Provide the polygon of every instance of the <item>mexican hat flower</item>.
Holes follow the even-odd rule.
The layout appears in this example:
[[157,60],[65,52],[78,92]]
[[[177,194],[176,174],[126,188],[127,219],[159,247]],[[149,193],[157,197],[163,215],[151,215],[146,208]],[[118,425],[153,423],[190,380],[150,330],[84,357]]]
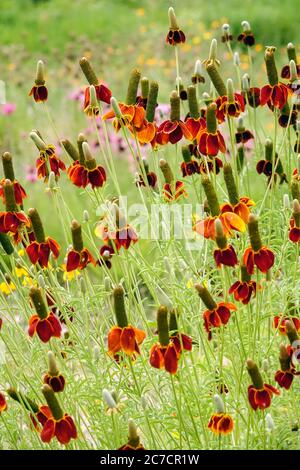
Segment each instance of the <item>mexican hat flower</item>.
[[226,95],[220,96],[215,100],[217,106],[216,115],[218,122],[224,122],[225,118],[228,117],[237,118],[241,113],[245,111],[245,104],[243,96],[239,93],[235,93],[232,80],[228,78],[227,85],[227,90]]
[[[155,121],[155,112],[157,105],[157,101],[159,86],[157,81],[151,81],[150,83],[146,101],[145,113],[145,117],[143,125],[140,129],[130,129],[136,137],[140,144],[144,145],[150,143],[155,149],[156,143],[157,125]],[[143,78],[141,81],[142,89],[143,90]]]
[[247,271],[246,265],[241,265],[241,279],[236,281],[230,286],[229,290],[229,294],[233,294],[236,301],[240,301],[245,305],[249,303],[251,297],[255,297],[256,292],[259,287],[256,282],[251,280],[251,276]]
[[215,395],[214,400],[216,409],[216,413],[213,414],[210,419],[208,424],[208,428],[216,435],[226,435],[232,432],[234,427],[234,422],[231,416],[225,412],[225,408],[224,403],[222,399],[219,395]]
[[221,205],[221,213],[232,212],[239,216],[247,225],[250,212],[250,207],[254,206],[254,202],[250,198],[246,197],[239,197],[238,192],[233,174],[232,168],[230,163],[226,162],[223,166],[223,170],[224,178],[229,198],[229,203],[225,203]]
[[262,88],[260,94],[260,103],[263,107],[263,105],[268,104],[268,106],[272,106],[279,109],[283,108],[287,101],[289,94],[291,94],[290,90],[286,84],[279,82],[274,56],[275,48],[271,47],[267,47],[265,54],[265,61],[269,83]]
[[193,229],[198,233],[202,235],[206,238],[215,239],[215,221],[217,218],[221,221],[223,228],[224,233],[227,238],[232,235],[233,231],[238,231],[242,232],[245,231],[245,224],[241,217],[233,212],[221,212],[221,208],[218,200],[217,195],[211,180],[207,176],[203,176],[201,181],[204,189],[207,200],[210,215],[203,220],[197,221]]
[[280,179],[280,184],[287,181],[286,175],[283,168],[282,163],[278,156],[277,152],[274,152],[274,148],[273,143],[271,139],[266,139],[265,144],[265,159],[259,160],[256,166],[256,170],[258,174],[264,174],[268,179],[268,185],[271,180],[276,181],[278,175]]
[[206,127],[206,122],[204,118],[200,115],[199,106],[198,102],[197,97],[196,87],[194,85],[190,85],[187,89],[187,96],[189,108],[189,112],[185,120],[185,124],[186,128],[190,131],[191,135],[191,139],[196,142],[197,137],[200,131]]
[[174,144],[178,143],[183,137],[189,140],[193,140],[194,137],[184,122],[180,118],[180,98],[176,90],[171,92],[170,99],[171,111],[170,115],[170,119],[163,121],[160,125],[157,130],[156,137],[156,143],[161,145],[165,145],[169,143]]
[[299,243],[300,241],[300,204],[298,200],[299,199],[294,199],[293,202],[293,212],[292,217],[290,221],[289,238],[293,243]]
[[97,163],[91,152],[89,144],[84,140],[84,136],[80,136],[80,145],[81,155],[80,160],[76,160],[68,169],[67,173],[70,180],[75,186],[84,188],[88,185],[91,185],[92,189],[97,188],[101,188],[106,181],[106,174],[105,170],[101,165],[97,165]]
[[205,329],[208,334],[208,339],[211,340],[212,336],[211,328],[219,328],[223,325],[227,325],[228,322],[231,316],[231,310],[236,311],[237,309],[235,305],[229,302],[224,302],[216,303],[207,289],[207,288],[200,284],[196,284],[195,287],[197,291],[199,296],[203,302],[207,309],[203,314],[204,326]]
[[276,315],[274,318],[273,322],[274,328],[278,330],[278,332],[282,335],[287,335],[287,330],[286,323],[289,322],[293,324],[296,331],[300,333],[300,318],[296,317],[297,316],[292,316]]
[[29,216],[32,226],[35,238],[26,248],[26,252],[29,256],[30,260],[34,265],[38,263],[42,268],[46,268],[48,265],[50,254],[51,252],[54,259],[58,258],[60,250],[60,246],[57,241],[50,237],[45,237],[43,226],[39,215],[36,209],[32,208],[28,212]]
[[186,38],[185,39],[185,35],[183,32],[179,27],[175,13],[173,8],[171,6],[168,11],[169,21],[169,30],[166,37],[166,42],[171,45],[174,46],[185,42]]
[[292,384],[294,377],[300,374],[300,372],[296,372],[296,370],[292,361],[293,351],[292,347],[287,347],[283,344],[281,344],[280,347],[279,362],[280,360],[280,369],[276,371],[275,376],[275,380],[279,386],[288,390],[289,390]]
[[180,356],[175,344],[169,335],[168,313],[168,309],[164,306],[160,306],[157,312],[157,320],[158,342],[153,345],[150,350],[150,354],[149,361],[151,366],[158,369],[164,369],[171,374],[176,374],[178,367],[178,363]]
[[0,234],[12,234],[17,242],[21,241],[21,236],[20,234],[23,228],[30,226],[30,221],[23,212],[19,211],[16,203],[15,196],[14,185],[10,180],[6,179],[3,184],[3,190],[5,199],[6,211],[0,211]]
[[163,197],[167,202],[171,202],[176,200],[183,196],[186,196],[187,194],[184,188],[184,183],[181,181],[175,181],[174,175],[172,171],[170,166],[166,160],[162,159],[159,162],[159,166],[163,174],[165,180],[165,184],[163,186],[163,192],[162,190]]
[[36,161],[36,166],[37,174],[38,178],[44,178],[44,181],[48,181],[49,176],[52,171],[57,179],[60,175],[60,171],[65,171],[66,167],[63,161],[57,157],[55,153],[56,151],[55,146],[50,144],[48,145],[45,143],[40,134],[36,131],[32,131],[30,134],[30,137],[35,144],[39,151],[39,156]]
[[128,419],[128,426],[129,430],[128,439],[127,443],[122,446],[117,450],[122,451],[134,451],[145,450],[143,446],[140,441],[140,436],[139,438],[137,427],[135,423],[132,419]]
[[247,359],[247,370],[250,376],[253,384],[248,387],[248,398],[250,405],[255,411],[258,409],[263,410],[270,407],[272,398],[274,394],[279,395],[280,391],[271,385],[264,383],[262,377],[258,368],[256,364],[252,359]]
[[42,421],[45,416],[43,412],[43,408],[49,408],[44,406],[39,407],[35,402],[26,395],[13,387],[9,387],[6,391],[10,398],[17,402],[26,410],[30,412],[30,417],[33,425],[35,429],[39,431],[39,427],[38,423]]
[[49,385],[55,393],[61,392],[64,390],[65,384],[65,380],[64,376],[60,373],[58,369],[56,360],[54,355],[52,351],[48,351],[48,363],[49,365],[47,373],[43,376],[43,383]]
[[251,131],[247,130],[244,125],[244,122],[242,117],[241,116],[238,120],[237,131],[235,134],[235,139],[237,144],[244,144],[248,142],[250,140],[254,139],[254,136]]
[[206,118],[206,127],[203,129],[201,129],[197,136],[198,148],[201,155],[212,157],[216,157],[219,152],[225,153],[226,147],[224,139],[217,127],[216,112],[217,106],[214,102],[207,107]]
[[238,262],[236,253],[232,245],[228,244],[227,239],[224,234],[222,222],[217,218],[215,221],[215,239],[217,247],[214,251],[214,257],[216,265],[218,268],[222,265],[232,267],[239,263]]
[[157,174],[149,170],[149,166],[146,158],[142,158],[144,159],[140,165],[141,170],[145,170],[141,172],[143,173],[137,175],[136,181],[136,185],[138,186],[142,186],[146,187],[155,188],[157,181]]
[[125,103],[117,103],[114,97],[111,97],[110,101],[112,108],[109,112],[102,116],[103,121],[113,119],[113,124],[116,131],[117,131],[123,126],[128,127],[133,132],[138,131],[143,129],[145,122],[145,108],[136,102],[137,98],[137,92],[141,76],[139,69],[133,69],[130,75],[126,99]]
[[110,329],[108,336],[108,353],[114,357],[116,354],[118,357],[121,351],[128,356],[134,356],[140,353],[139,345],[144,341],[146,335],[144,331],[134,327],[128,323],[128,320],[125,307],[124,292],[122,286],[118,286],[113,290],[114,308],[117,324]]
[[248,230],[250,241],[250,246],[245,251],[243,257],[243,262],[246,267],[249,274],[254,274],[254,266],[256,266],[262,273],[266,273],[273,265],[275,260],[275,256],[273,252],[267,247],[263,245],[260,236],[258,225],[258,220],[256,216],[250,213],[248,223]]
[[191,351],[192,349],[193,342],[191,337],[183,333],[179,332],[177,319],[178,315],[175,309],[170,310],[169,321],[169,331],[170,339],[174,344],[178,354],[180,355],[183,351]]
[[32,286],[30,290],[30,298],[33,305],[37,313],[29,318],[29,324],[28,333],[31,338],[35,333],[39,337],[41,341],[45,343],[49,341],[51,337],[60,338],[62,329],[59,321],[55,314],[51,311],[49,312],[45,303],[43,299],[42,294],[40,289]]
[[81,225],[75,220],[73,220],[71,226],[72,240],[73,248],[68,252],[67,257],[66,268],[67,272],[73,271],[77,269],[83,270],[89,263],[95,264],[95,260],[87,248],[84,247],[83,243]]
[[15,200],[16,204],[22,206],[24,200],[27,196],[25,189],[22,186],[15,178],[14,170],[13,166],[12,157],[9,152],[5,152],[2,156],[2,161],[4,173],[4,178],[0,182],[0,195],[5,205],[5,195],[3,186],[6,179],[10,180],[12,182],[14,190]]
[[43,61],[39,60],[37,63],[37,68],[35,82],[34,86],[32,87],[30,91],[29,96],[33,96],[35,102],[43,102],[47,101],[48,95],[48,91],[46,85],[45,87],[44,69],[44,65]]
[[242,33],[237,37],[237,40],[245,45],[249,47],[252,47],[255,43],[255,38],[251,29],[250,23],[247,21],[243,21],[241,24],[243,29]]
[[[94,90],[92,92],[95,91],[95,95],[97,102],[101,101],[107,104],[110,104],[110,99],[112,95],[111,90],[101,81],[99,81],[96,75],[90,62],[86,57],[82,57],[79,62],[81,68],[90,86],[85,89],[84,96],[84,109],[87,113],[87,111],[91,105],[91,88],[92,86]],[[97,105],[98,108],[98,102]]]
[[[289,61],[294,61],[294,62],[296,66],[296,72],[299,79],[300,77],[300,66],[297,61],[296,49],[294,44],[292,43],[288,43],[287,48],[287,53]],[[291,76],[290,71],[290,64],[283,66],[283,67],[281,71],[281,78],[286,79],[290,79]]]
[[48,405],[48,409],[46,414],[47,419],[43,425],[43,428],[40,435],[43,442],[48,443],[55,437],[59,443],[65,445],[69,443],[71,439],[77,439],[77,431],[72,417],[66,413],[63,412],[59,403],[56,397],[52,388],[45,384],[42,388],[42,392],[46,400]]

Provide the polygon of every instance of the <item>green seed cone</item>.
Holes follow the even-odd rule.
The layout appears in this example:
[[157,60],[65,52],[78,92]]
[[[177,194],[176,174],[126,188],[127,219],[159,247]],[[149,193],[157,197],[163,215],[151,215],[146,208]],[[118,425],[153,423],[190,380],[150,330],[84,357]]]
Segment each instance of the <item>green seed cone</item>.
[[157,103],[158,92],[159,88],[158,82],[154,81],[151,81],[150,84],[149,92],[147,101],[146,112],[146,118],[149,122],[153,122],[154,121],[155,111]]
[[50,409],[55,420],[59,420],[63,418],[63,412],[52,388],[45,384],[42,388],[42,392]]
[[215,134],[217,130],[217,126],[216,111],[217,107],[215,103],[213,103],[208,106],[207,105],[206,119],[206,123],[207,131],[212,134]]
[[13,167],[12,158],[11,154],[9,152],[5,152],[2,156],[2,160],[4,175],[5,179],[7,179],[13,182],[15,179],[14,171]]
[[213,310],[218,306],[209,292],[207,288],[200,284],[196,284],[195,287],[201,299],[205,305],[209,310]]
[[265,60],[268,78],[269,84],[272,86],[278,84],[278,75],[276,67],[273,48],[267,48],[266,52],[265,53]]
[[215,189],[211,181],[207,176],[203,176],[201,182],[204,189],[207,200],[210,210],[212,216],[214,217],[219,215],[220,211],[220,206]]
[[30,291],[29,295],[32,302],[36,311],[36,312],[40,319],[44,319],[48,317],[48,312],[47,307],[42,297],[41,291],[39,288],[32,286],[30,290]]
[[33,414],[38,413],[39,409],[38,405],[29,398],[22,393],[17,391],[13,388],[9,388],[8,390],[7,388],[7,393],[12,399],[16,401],[22,405],[29,411],[35,413]]
[[75,220],[73,220],[71,225],[72,241],[73,247],[75,251],[80,252],[82,251],[83,247],[83,242],[81,225]]
[[250,214],[249,217],[248,225],[248,229],[250,241],[251,246],[254,251],[254,252],[258,252],[262,246],[262,244],[259,232],[258,221],[257,217],[253,214]]
[[32,208],[27,211],[32,225],[36,240],[40,243],[45,242],[45,235],[41,219],[36,209]]
[[0,242],[2,246],[3,249],[7,255],[11,255],[14,251],[14,248],[12,244],[8,235],[4,233],[0,233]]
[[170,107],[171,105],[170,120],[173,121],[179,121],[180,119],[180,98],[177,93],[176,91],[173,91],[170,96]]
[[123,328],[127,326],[128,325],[128,321],[126,313],[124,297],[124,291],[122,287],[123,286],[117,286],[113,291],[114,303],[114,307],[117,324],[119,327]]
[[79,160],[79,152],[77,148],[67,139],[65,139],[61,141],[61,142],[64,148],[73,161]]
[[189,106],[190,116],[191,118],[198,119],[200,116],[199,112],[199,108],[197,100],[196,88],[194,85],[190,85],[187,89],[188,102]]
[[87,58],[83,57],[82,57],[79,62],[81,68],[87,80],[90,85],[98,85],[98,79],[90,63]]
[[232,205],[236,205],[239,201],[239,197],[233,174],[232,168],[230,164],[231,163],[225,163],[223,168],[224,174],[224,178],[229,198],[230,202]]
[[3,186],[5,198],[5,204],[7,213],[8,212],[16,212],[17,210],[17,206],[15,200],[14,187],[11,181],[7,179],[6,179]]
[[217,92],[220,96],[226,96],[227,92],[225,84],[216,66],[214,62],[209,62],[206,67],[206,70]]
[[253,386],[257,389],[262,389],[264,384],[263,385],[263,380],[257,365],[256,364],[252,359],[248,359],[247,362],[247,370],[251,378]]
[[168,311],[167,307],[163,306],[160,306],[157,312],[157,327],[158,331],[159,341],[162,346],[167,346],[169,343],[169,334],[168,315]]
[[138,88],[141,76],[141,72],[137,69],[133,69],[130,75],[128,87],[127,91],[126,102],[127,105],[134,105],[136,102]]

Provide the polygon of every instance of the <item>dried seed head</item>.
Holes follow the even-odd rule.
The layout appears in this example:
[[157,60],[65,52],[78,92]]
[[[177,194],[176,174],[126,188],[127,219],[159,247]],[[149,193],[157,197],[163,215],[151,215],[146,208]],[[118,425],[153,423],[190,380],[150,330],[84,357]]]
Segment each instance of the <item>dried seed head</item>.
[[44,71],[44,64],[42,60],[39,60],[37,63],[36,75],[35,82],[36,85],[43,85],[45,84]]
[[223,413],[225,412],[225,408],[223,400],[220,395],[216,394],[215,393],[214,398],[213,396],[215,406],[217,413]]
[[170,29],[175,30],[179,30],[179,27],[175,13],[174,8],[170,7],[168,10],[169,25]]

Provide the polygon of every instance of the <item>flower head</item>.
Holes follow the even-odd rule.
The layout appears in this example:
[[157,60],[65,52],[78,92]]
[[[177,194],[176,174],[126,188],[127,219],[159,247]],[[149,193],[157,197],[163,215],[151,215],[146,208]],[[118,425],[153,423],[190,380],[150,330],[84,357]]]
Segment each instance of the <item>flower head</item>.
[[60,373],[57,367],[57,365],[55,357],[52,351],[48,351],[48,362],[49,366],[48,371],[43,377],[43,383],[49,385],[55,393],[61,392],[64,390],[65,384],[65,380],[64,376]]
[[213,103],[208,106],[206,116],[206,128],[201,130],[200,131],[197,136],[198,148],[200,154],[211,157],[217,156],[219,152],[225,153],[226,147],[224,139],[217,127],[216,115],[217,105]]
[[184,34],[182,30],[180,30],[174,10],[171,6],[168,11],[169,19],[169,29],[168,33],[166,37],[166,42],[171,45],[176,46],[177,44],[184,43],[186,39]]
[[59,443],[65,445],[69,443],[71,439],[77,439],[77,432],[76,427],[73,420],[71,416],[63,412],[56,398],[53,390],[49,386],[45,384],[42,388],[42,392],[46,400],[48,405],[48,409],[44,408],[43,410],[46,418],[46,420],[43,425],[43,428],[41,432],[41,440],[46,443],[50,442],[52,438],[56,437]]
[[227,324],[230,318],[231,314],[231,310],[236,311],[237,309],[235,305],[229,302],[221,302],[217,304],[213,299],[211,295],[204,285],[196,284],[195,287],[201,299],[207,308],[207,309],[203,314],[204,325],[205,329],[208,334],[208,339],[211,340],[212,336],[211,329],[220,327]]
[[161,123],[157,130],[156,138],[156,142],[161,145],[166,145],[167,143],[176,144],[184,137],[189,140],[193,140],[194,137],[191,132],[188,128],[186,124],[180,118],[180,98],[177,93],[177,91],[172,91],[170,98],[171,110],[170,119],[167,120]]
[[271,401],[273,394],[278,395],[280,394],[279,390],[269,384],[263,383],[263,379],[257,366],[252,359],[247,359],[247,370],[250,376],[253,384],[248,387],[248,399],[251,406],[255,411],[259,409],[263,410],[267,408],[271,405]]
[[119,286],[113,290],[114,302],[114,307],[117,323],[117,324],[110,329],[108,336],[108,346],[109,354],[113,356],[122,352],[129,356],[140,354],[139,346],[144,340],[146,335],[145,332],[130,325],[127,318],[124,299],[124,292],[123,287]]
[[7,406],[6,399],[3,393],[0,392],[0,416],[1,414],[1,413],[7,409]]
[[33,96],[35,102],[43,102],[47,101],[48,95],[48,91],[46,85],[45,87],[44,70],[44,65],[43,61],[39,60],[37,64],[37,69],[36,73],[35,84],[30,91],[29,96]]
[[95,260],[87,248],[84,248],[83,243],[81,226],[75,219],[72,222],[71,228],[73,247],[68,253],[67,258],[66,268],[67,272],[69,272],[78,269],[82,270],[90,263],[95,264]]
[[251,276],[248,274],[246,266],[242,265],[241,268],[241,280],[238,280],[232,284],[229,290],[229,294],[233,294],[236,301],[239,301],[246,305],[248,304],[252,296],[255,297],[257,288],[261,287],[256,284],[256,282],[251,280]]
[[287,101],[290,91],[288,87],[283,83],[279,82],[278,77],[274,56],[275,48],[267,47],[265,54],[265,60],[267,71],[269,83],[262,88],[260,94],[260,103],[262,106],[267,103],[269,106],[277,108],[281,110],[285,105]]
[[126,444],[122,446],[117,450],[122,451],[134,451],[145,450],[143,446],[140,442],[140,439],[137,431],[137,427],[135,423],[132,419],[129,419],[128,423],[129,431],[128,440]]
[[235,251],[232,245],[228,244],[227,239],[224,234],[222,222],[217,218],[215,221],[215,240],[218,248],[214,250],[214,257],[216,264],[218,268],[222,265],[233,267],[238,263],[237,256]]
[[5,205],[5,199],[4,184],[7,179],[11,181],[13,185],[14,191],[15,200],[16,204],[22,206],[24,200],[27,196],[25,189],[22,186],[15,178],[14,170],[12,161],[12,157],[9,152],[5,152],[2,156],[2,161],[4,173],[4,178],[0,182],[0,195]]
[[251,29],[250,25],[248,21],[243,21],[241,24],[243,29],[242,33],[238,35],[237,39],[240,43],[241,42],[247,46],[252,47],[255,43],[255,38]]
[[30,294],[30,298],[33,304],[36,311],[36,314],[30,317],[29,322],[28,334],[31,337],[36,333],[39,337],[41,341],[45,343],[49,341],[51,337],[60,338],[62,329],[60,323],[58,319],[52,311],[48,312],[48,310],[42,296],[40,289],[35,287],[31,287]]
[[4,182],[2,187],[5,200],[6,211],[0,212],[0,233],[5,234],[13,234],[16,241],[20,241],[20,231],[25,227],[31,225],[28,219],[24,213],[19,211],[18,210],[15,197],[15,189],[13,184],[10,180],[6,179]]
[[275,256],[273,252],[267,247],[262,245],[258,227],[258,222],[257,217],[252,214],[249,214],[248,229],[250,240],[251,246],[246,249],[243,256],[243,262],[247,268],[248,274],[253,274],[254,270],[255,265],[261,272],[266,273],[273,265],[275,260]]

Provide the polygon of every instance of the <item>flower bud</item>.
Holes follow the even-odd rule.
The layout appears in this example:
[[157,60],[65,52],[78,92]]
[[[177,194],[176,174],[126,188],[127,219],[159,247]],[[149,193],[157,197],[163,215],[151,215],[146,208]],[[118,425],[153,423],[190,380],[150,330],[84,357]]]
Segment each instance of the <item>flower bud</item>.
[[103,399],[109,408],[112,410],[117,408],[117,404],[112,395],[107,389],[103,389],[102,393]]
[[122,117],[122,113],[119,106],[118,101],[113,97],[110,98],[110,103],[114,112],[116,117],[119,119],[123,118]]
[[241,66],[240,65],[240,57],[238,52],[234,52],[233,61],[234,65],[237,67]]

